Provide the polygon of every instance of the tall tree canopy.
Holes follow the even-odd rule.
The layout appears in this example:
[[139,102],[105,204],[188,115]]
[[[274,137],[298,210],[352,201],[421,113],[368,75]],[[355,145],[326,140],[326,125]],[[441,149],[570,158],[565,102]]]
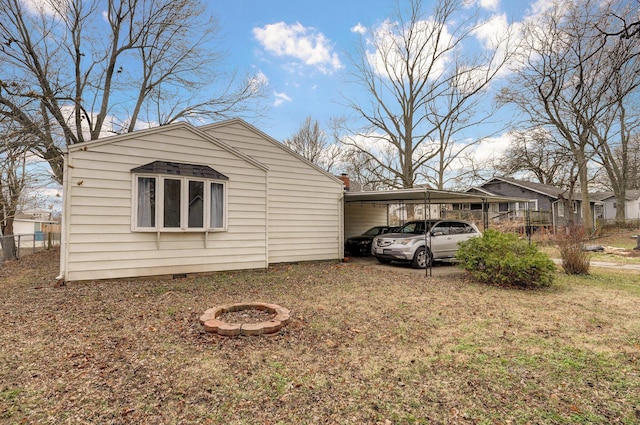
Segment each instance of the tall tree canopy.
[[480,29],[489,23],[480,19],[467,2],[460,0],[443,0],[436,2],[434,10],[426,14],[421,0],[410,0],[405,11],[400,4],[395,16],[364,36],[358,57],[354,59],[354,80],[366,92],[362,97],[348,99],[349,106],[354,113],[354,119],[347,122],[367,123],[362,127],[348,132],[354,136],[342,139],[343,143],[367,157],[370,169],[381,186],[408,188],[424,182],[442,189],[446,182],[445,175],[470,147],[483,138],[477,136],[471,141],[464,141],[461,132],[470,127],[479,128],[481,123],[491,115],[491,110],[479,115],[479,97],[486,91],[489,84],[503,67],[509,56],[508,31],[504,31],[504,38],[482,39]]
[[240,80],[222,68],[223,51],[217,45],[218,25],[198,0],[0,0],[0,114],[18,123],[24,132],[31,136],[33,152],[50,163],[55,180],[62,181],[62,152],[66,146],[114,133],[130,132],[139,127],[167,124],[177,119],[200,120],[247,112],[247,100],[261,94],[260,80],[249,76]]
[[[577,172],[582,201],[583,224],[589,229],[593,224],[589,200],[590,165],[597,161],[604,167],[620,205],[624,207],[624,191],[627,185],[627,149],[632,131],[638,124],[638,86],[640,80],[637,39],[607,36],[602,29],[619,28],[619,20],[614,16],[630,13],[630,2],[623,0],[600,2],[599,0],[558,2],[537,20],[529,22],[524,28],[521,54],[511,82],[502,94],[502,99],[518,106],[526,120],[519,125],[531,128],[543,128],[554,135],[554,140],[571,153]],[[624,208],[618,208],[618,212],[624,213]],[[621,153],[617,158],[615,152]]]
[[333,172],[340,155],[340,149],[336,144],[332,144],[327,141],[326,133],[322,130],[318,121],[313,119],[309,116],[305,120],[297,132],[282,143],[286,146],[309,161],[314,163],[326,171]]
[[514,175],[519,174],[532,175],[538,183],[562,187],[566,187],[568,182],[575,174],[573,169],[574,162],[569,151],[553,139],[553,135],[541,129],[529,131],[511,131],[512,142],[510,146],[501,157],[494,159],[494,169],[505,175]]

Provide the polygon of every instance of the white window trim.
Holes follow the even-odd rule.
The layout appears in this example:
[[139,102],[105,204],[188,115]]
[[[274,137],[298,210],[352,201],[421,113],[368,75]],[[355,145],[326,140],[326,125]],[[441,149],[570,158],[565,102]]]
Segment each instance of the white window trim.
[[564,204],[562,200],[561,200],[557,202],[558,207],[557,209],[557,213],[558,217],[564,217],[564,212],[565,214],[564,208]]
[[[200,233],[223,232],[228,231],[228,198],[227,183],[225,180],[213,179],[206,179],[189,176],[172,175],[145,173],[134,173],[132,176],[132,195],[131,199],[132,203],[131,226],[132,232],[151,232],[174,233]],[[156,190],[155,227],[137,227],[138,205],[138,186],[137,182],[139,177],[146,178],[154,178],[156,182]],[[180,227],[171,227],[167,228],[163,227],[164,199],[164,179],[173,180],[181,180],[181,185],[180,198],[181,223]],[[203,217],[205,226],[198,228],[188,227],[188,181],[199,181],[204,182],[204,204]],[[211,207],[211,183],[221,184],[223,188],[223,226],[215,228],[209,226]]]

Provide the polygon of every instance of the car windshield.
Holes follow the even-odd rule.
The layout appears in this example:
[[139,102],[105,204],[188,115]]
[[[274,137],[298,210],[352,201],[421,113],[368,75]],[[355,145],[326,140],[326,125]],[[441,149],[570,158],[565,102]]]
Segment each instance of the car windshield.
[[[416,221],[414,222],[410,222],[401,227],[397,232],[400,233],[406,233],[421,234],[425,232],[425,221]],[[427,231],[431,228],[435,222],[431,221],[426,221]]]
[[384,228],[382,227],[373,227],[365,232],[363,235],[372,236],[376,236],[381,233]]

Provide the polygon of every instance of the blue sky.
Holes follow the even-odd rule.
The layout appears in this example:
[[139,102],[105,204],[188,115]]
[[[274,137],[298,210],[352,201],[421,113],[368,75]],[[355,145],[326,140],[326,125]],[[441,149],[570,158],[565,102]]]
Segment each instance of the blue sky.
[[[228,66],[237,67],[239,72],[247,71],[260,74],[267,82],[268,103],[270,107],[265,118],[255,123],[261,129],[280,141],[294,134],[308,115],[319,122],[328,131],[329,120],[345,114],[343,95],[350,97],[356,88],[347,81],[348,73],[352,68],[349,55],[354,53],[360,36],[356,29],[371,29],[393,15],[395,0],[327,0],[323,1],[277,0],[216,0],[209,4],[210,11],[220,20],[222,44],[228,52]],[[484,17],[498,16],[509,23],[518,22],[549,4],[550,0],[469,0],[481,9]],[[425,11],[433,8],[432,0],[424,0]]]
[[[333,0],[315,1],[293,0],[203,0],[209,10],[219,21],[221,39],[215,48],[228,52],[224,66],[237,70],[238,76],[247,73],[258,75],[266,82],[266,102],[269,107],[264,117],[250,122],[280,142],[296,133],[307,116],[318,121],[325,131],[330,132],[329,119],[342,117],[348,112],[344,106],[344,97],[352,98],[359,88],[348,82],[349,74],[354,70],[348,55],[354,55],[361,39],[386,20],[394,16],[396,0]],[[470,6],[479,8],[483,19],[495,18],[506,25],[516,24],[548,7],[553,0],[465,0]],[[483,141],[476,151],[476,156],[498,153],[508,147],[509,137],[503,131]],[[433,10],[435,0],[423,0],[424,10]],[[484,31],[500,30],[499,26],[486,25]],[[506,121],[509,112],[503,112],[496,121]],[[468,138],[481,137],[487,134],[468,134]],[[403,5],[409,0],[400,0]]]

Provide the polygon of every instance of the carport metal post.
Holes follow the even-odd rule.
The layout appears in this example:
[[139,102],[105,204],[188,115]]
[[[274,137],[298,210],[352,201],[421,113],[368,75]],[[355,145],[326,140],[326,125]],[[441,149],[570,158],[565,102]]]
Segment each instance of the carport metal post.
[[483,198],[482,199],[482,209],[483,225],[484,229],[482,230],[486,230],[489,226],[489,205],[488,201],[486,197],[485,197]]
[[529,203],[526,204],[525,213],[525,231],[529,245],[531,245],[532,239],[532,231],[533,233],[531,214],[529,206]]
[[[430,194],[427,188],[425,188],[424,195],[424,209],[425,213],[423,214],[424,220],[424,239],[425,247],[427,247],[428,242],[428,253],[425,248],[425,262],[427,260],[427,254],[431,253],[431,238],[427,236],[427,220],[431,221],[431,209]],[[432,260],[425,269],[425,277],[432,276]],[[427,217],[427,207],[428,209],[428,220]]]

